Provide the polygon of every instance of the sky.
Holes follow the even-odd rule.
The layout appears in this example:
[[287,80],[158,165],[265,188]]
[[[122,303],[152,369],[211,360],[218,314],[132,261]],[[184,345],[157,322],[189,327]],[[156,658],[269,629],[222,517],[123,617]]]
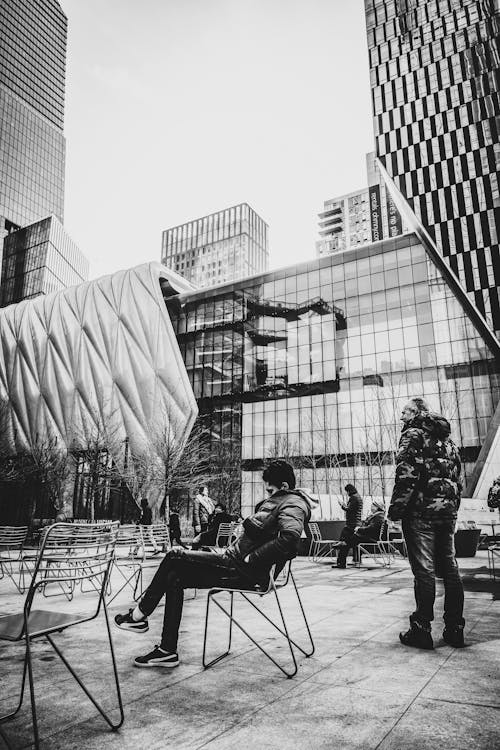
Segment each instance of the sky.
[[325,200],[366,186],[365,153],[373,149],[373,137],[363,0],[84,0],[59,0],[68,18],[68,42],[65,135],[67,140],[65,228],[90,261],[90,278],[160,258],[162,230],[245,201],[269,224],[270,268],[275,268],[314,257],[318,215]]

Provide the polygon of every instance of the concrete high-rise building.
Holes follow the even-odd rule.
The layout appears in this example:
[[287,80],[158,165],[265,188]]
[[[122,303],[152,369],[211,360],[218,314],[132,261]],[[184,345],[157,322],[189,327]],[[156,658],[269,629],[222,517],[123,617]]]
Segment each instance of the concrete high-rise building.
[[387,189],[379,170],[375,154],[371,152],[366,155],[367,177],[367,188],[328,200],[324,204],[323,210],[319,215],[319,232],[321,239],[316,242],[316,253],[319,257],[339,251],[350,249],[372,242],[400,235],[407,232],[408,228]]
[[327,255],[371,242],[369,207],[369,199],[368,188],[357,191],[325,201],[323,211],[319,213],[319,232],[321,239],[316,242],[316,251],[318,256]]
[[[21,0],[0,0],[0,257],[2,252],[3,239],[6,235],[53,215],[62,223],[64,218],[65,138],[63,132],[64,114],[67,19],[57,0],[33,0],[28,3]],[[15,259],[11,258],[9,268],[14,264],[22,277],[32,269],[23,266],[24,252]],[[69,260],[71,266],[84,268],[86,263],[83,256],[75,265]],[[76,273],[69,283],[77,283],[84,279]],[[60,250],[69,245],[63,242]],[[14,246],[22,248],[17,240]],[[22,279],[16,286],[22,288]],[[73,251],[79,253],[72,242]]]
[[207,287],[230,281],[242,279],[257,273],[266,271],[269,265],[268,226],[248,204],[244,203],[166,230],[162,233],[162,263],[179,273],[196,286]]
[[499,286],[500,282],[500,253],[499,249],[500,203],[498,172],[500,164],[499,124],[500,118],[499,88],[500,74],[500,1],[495,0],[365,0],[376,149],[376,154],[397,190],[426,230],[478,309],[498,334],[500,330]]

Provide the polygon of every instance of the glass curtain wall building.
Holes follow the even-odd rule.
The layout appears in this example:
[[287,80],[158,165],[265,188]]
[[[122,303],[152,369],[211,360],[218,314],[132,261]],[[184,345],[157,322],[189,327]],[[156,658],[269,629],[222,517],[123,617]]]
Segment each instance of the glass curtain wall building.
[[47,294],[82,282],[88,278],[89,266],[88,261],[65,231],[62,225],[55,216],[51,216],[10,234],[5,238],[2,265],[2,283],[0,289],[0,307],[43,294]]
[[0,244],[4,234],[52,214],[63,220],[64,200],[65,139],[63,133],[67,23],[66,17],[57,0],[34,0],[28,3],[21,0],[0,0]]
[[499,126],[500,49],[500,1],[494,0],[365,0],[376,153],[399,191],[428,232],[476,306],[496,332],[500,331],[499,287],[500,283],[500,254],[499,250],[500,206],[498,175],[500,161]]
[[394,454],[399,434],[401,405],[412,395],[425,395],[433,408],[448,416],[469,477],[500,396],[500,366],[494,337],[487,343],[416,236],[411,234],[365,246],[206,291],[173,296],[167,302],[200,411],[210,420],[213,440],[230,441],[239,447],[242,465],[242,513],[249,512],[261,497],[260,469],[267,458],[279,456],[291,459],[298,469],[300,484],[321,495],[323,518],[339,512],[333,499],[347,482],[353,482],[364,495],[390,494],[394,469]]
[[162,263],[179,273],[195,285],[205,287],[243,278],[267,270],[269,262],[268,235],[268,226],[248,204],[243,203],[216,213],[183,224],[164,231],[162,237]]

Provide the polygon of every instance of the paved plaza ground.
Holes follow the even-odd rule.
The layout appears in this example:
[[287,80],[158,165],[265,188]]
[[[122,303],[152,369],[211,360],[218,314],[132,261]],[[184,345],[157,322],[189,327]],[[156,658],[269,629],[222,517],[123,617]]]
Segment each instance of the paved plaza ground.
[[[232,655],[205,672],[201,662],[206,593],[188,591],[179,644],[180,666],[172,670],[133,668],[132,657],[148,651],[159,639],[163,607],[150,618],[150,632],[139,636],[114,629],[113,633],[125,709],[125,725],[113,735],[47,643],[35,643],[34,658],[42,747],[55,750],[154,749],[270,750],[314,748],[376,750],[496,750],[500,745],[500,584],[489,581],[486,551],[479,551],[476,557],[460,559],[466,590],[467,648],[455,651],[441,640],[442,587],[439,583],[434,651],[419,651],[399,645],[398,632],[407,628],[407,615],[412,606],[412,581],[407,561],[397,559],[391,568],[332,570],[328,562],[316,563],[301,558],[294,563],[296,577],[313,632],[317,652],[309,659],[301,658],[297,677],[287,680],[248,640],[236,635]],[[101,618],[58,635],[59,644],[107,707],[113,707],[113,688],[104,622]],[[0,711],[5,714],[13,701],[22,665],[22,646],[0,645]],[[16,719],[2,726],[13,748],[29,747],[32,742],[29,700]],[[0,580],[0,615],[18,611],[23,601],[8,579]],[[281,659],[287,654],[269,630],[241,605],[242,619],[265,639]],[[78,594],[70,605],[57,599],[41,599],[41,607],[84,611],[89,605],[89,594]],[[299,618],[294,614],[292,592],[284,589],[284,600],[297,641],[303,637]],[[224,623],[218,617],[211,639],[213,651],[223,645]],[[109,606],[112,615],[127,608],[129,601],[125,592]],[[262,600],[270,608],[271,596]],[[0,748],[8,747],[0,737]]]

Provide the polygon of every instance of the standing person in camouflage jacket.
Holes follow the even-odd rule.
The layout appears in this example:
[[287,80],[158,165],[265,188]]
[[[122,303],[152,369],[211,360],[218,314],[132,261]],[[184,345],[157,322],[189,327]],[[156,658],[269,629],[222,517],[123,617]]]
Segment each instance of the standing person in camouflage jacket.
[[462,487],[460,479],[461,464],[457,447],[450,438],[450,423],[442,416],[430,413],[427,405],[422,398],[412,398],[404,408],[401,417],[403,425],[396,461],[396,477],[388,514],[390,520],[401,520],[414,580],[416,608],[410,619],[410,630],[399,635],[403,645],[432,650],[431,623],[434,616],[436,570],[443,579],[445,589],[443,637],[446,643],[455,647],[464,647],[463,633],[464,625],[463,612],[464,598],[463,587],[455,557],[454,534]]

